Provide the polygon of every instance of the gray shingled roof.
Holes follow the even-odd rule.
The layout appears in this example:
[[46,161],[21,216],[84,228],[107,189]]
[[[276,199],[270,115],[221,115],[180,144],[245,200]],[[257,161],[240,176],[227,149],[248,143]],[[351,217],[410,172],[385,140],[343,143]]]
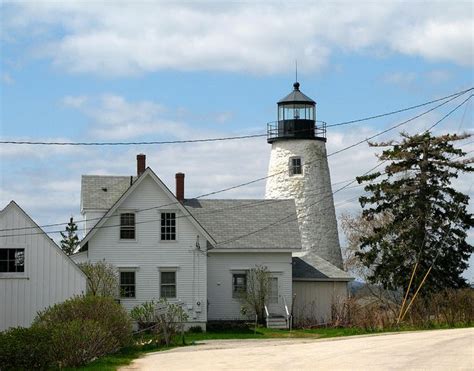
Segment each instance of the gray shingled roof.
[[111,208],[114,204],[130,186],[135,177],[129,176],[111,176],[89,175],[83,175],[81,182],[81,205],[82,209],[100,209],[107,210]]
[[[217,243],[216,248],[241,249],[249,248],[288,249],[301,249],[301,239],[297,220],[294,200],[239,200],[231,199],[227,200],[189,199],[184,204],[201,225],[207,230]],[[287,218],[282,222],[276,223],[283,218]]]
[[289,94],[283,98],[279,101],[278,100],[278,104],[287,103],[305,103],[312,104],[316,103],[314,101],[299,90],[299,86],[300,86],[298,82],[296,82],[292,85],[294,86],[294,90]]
[[314,254],[309,254],[302,257],[293,257],[292,262],[293,267],[292,276],[294,280],[334,280],[349,281],[353,279],[350,274],[338,268],[325,260]]

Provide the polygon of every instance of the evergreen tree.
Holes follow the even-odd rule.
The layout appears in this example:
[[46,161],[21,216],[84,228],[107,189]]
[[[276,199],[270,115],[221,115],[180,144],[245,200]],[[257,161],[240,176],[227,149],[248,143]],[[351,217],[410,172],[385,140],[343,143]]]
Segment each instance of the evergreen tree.
[[431,271],[423,287],[424,293],[432,292],[444,288],[458,288],[468,286],[461,274],[468,266],[467,262],[473,250],[473,246],[466,241],[468,229],[474,225],[473,215],[467,211],[469,196],[455,190],[450,183],[462,172],[472,172],[474,168],[469,165],[473,160],[463,159],[466,153],[454,147],[452,143],[470,137],[470,134],[433,136],[428,132],[412,136],[402,133],[402,142],[377,143],[370,146],[386,147],[378,159],[389,162],[383,173],[378,172],[357,178],[358,182],[366,184],[364,189],[369,193],[359,199],[363,209],[362,217],[369,221],[377,219],[385,215],[391,216],[381,225],[374,224],[373,231],[360,238],[360,249],[357,254],[370,272],[368,282],[382,284],[385,289],[396,290],[406,290],[415,264],[418,262],[417,273],[414,278],[410,291],[412,294],[420,284],[425,273],[432,267]]
[[79,239],[77,235],[77,231],[78,227],[74,222],[71,216],[70,220],[65,229],[65,232],[60,232],[62,239],[60,243],[61,249],[68,255],[72,254],[79,243]]

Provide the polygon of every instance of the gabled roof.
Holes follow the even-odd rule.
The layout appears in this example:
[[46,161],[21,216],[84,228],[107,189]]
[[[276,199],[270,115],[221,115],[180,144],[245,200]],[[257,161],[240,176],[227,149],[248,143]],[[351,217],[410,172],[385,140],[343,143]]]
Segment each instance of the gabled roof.
[[30,229],[18,230],[14,230],[10,233],[6,232],[2,232],[1,235],[18,234],[29,234],[38,232],[38,236],[41,236],[42,238],[46,238],[49,243],[66,259],[73,265],[75,269],[81,273],[85,277],[86,277],[85,273],[81,270],[71,258],[55,243],[53,239],[49,237],[39,225],[19,206],[16,202],[12,200],[7,206],[0,211],[0,216],[2,216],[10,210],[14,208],[18,210],[28,221],[30,221],[34,228]]
[[292,276],[294,281],[347,281],[352,281],[354,278],[350,276],[350,274],[342,270],[316,255],[314,254],[309,254],[302,257],[293,257],[292,262]]
[[[201,225],[214,237],[216,249],[279,249],[284,250],[292,249],[297,250],[301,249],[301,241],[294,200],[276,200],[254,199],[249,200],[235,199],[222,200],[200,199],[186,199],[184,204]],[[283,222],[278,223],[279,219]]]
[[110,209],[132,184],[136,177],[130,176],[111,176],[89,175],[83,175],[81,179],[81,210],[93,209],[94,210],[106,210]]
[[[184,215],[188,216],[188,220],[202,233],[211,244],[215,244],[215,240],[212,237],[200,224],[186,208],[177,200],[175,196],[149,167],[126,189],[126,190],[115,202],[104,215],[87,234],[80,243],[81,248],[77,252],[82,251],[82,247],[87,244],[90,239],[104,224],[115,212],[129,195],[134,192],[141,182],[147,177],[151,177],[175,205],[177,209],[181,211]],[[101,190],[95,189],[92,191],[102,196]],[[106,195],[107,202],[111,201]]]

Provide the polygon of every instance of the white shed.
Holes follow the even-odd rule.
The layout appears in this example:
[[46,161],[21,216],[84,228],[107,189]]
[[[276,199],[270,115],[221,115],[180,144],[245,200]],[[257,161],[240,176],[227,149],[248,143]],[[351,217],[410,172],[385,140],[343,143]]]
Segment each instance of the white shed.
[[332,313],[333,305],[340,305],[348,298],[348,282],[354,280],[348,273],[336,267],[318,256],[312,254],[301,257],[293,257],[292,261],[293,267],[293,291],[294,299],[293,304],[294,324],[301,326],[320,325],[332,322]]
[[86,289],[86,277],[77,266],[15,202],[11,201],[0,213],[0,331],[13,327],[21,326],[26,327],[30,326],[38,311],[77,295],[84,293]]

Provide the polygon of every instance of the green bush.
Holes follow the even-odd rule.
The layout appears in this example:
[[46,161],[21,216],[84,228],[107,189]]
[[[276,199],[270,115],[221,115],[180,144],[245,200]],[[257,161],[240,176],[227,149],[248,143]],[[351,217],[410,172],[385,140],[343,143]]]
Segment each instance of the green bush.
[[157,319],[155,313],[155,308],[157,303],[153,300],[149,302],[145,302],[140,305],[135,306],[130,313],[130,317],[137,322],[139,330],[147,330],[149,332],[155,327],[157,323]]
[[[184,329],[184,324],[187,320],[188,316],[180,305],[168,302],[165,298],[161,298],[158,302],[154,301],[146,302],[132,309],[131,316],[142,328],[149,328],[153,323],[153,327],[149,330],[153,335],[152,342],[159,344],[164,344],[168,346],[171,344],[171,340],[180,332]],[[159,314],[156,313],[157,306],[164,307],[163,313]]]
[[22,369],[26,370],[37,369],[46,369],[50,367],[54,364],[52,349],[51,333],[47,329],[41,328],[24,328],[18,327],[0,333],[0,370],[15,370]]
[[95,321],[101,328],[104,332],[109,334],[116,340],[117,348],[129,345],[132,338],[132,325],[129,316],[121,305],[115,302],[113,298],[96,296],[79,296],[68,300],[60,304],[57,304],[39,313],[34,322],[34,326],[38,326],[48,328],[52,330],[61,324],[73,321]]
[[52,350],[55,358],[60,367],[77,367],[86,364],[94,359],[115,351],[119,346],[117,339],[108,331],[103,328],[100,323],[92,320],[75,320],[67,322],[59,323],[52,329]]

